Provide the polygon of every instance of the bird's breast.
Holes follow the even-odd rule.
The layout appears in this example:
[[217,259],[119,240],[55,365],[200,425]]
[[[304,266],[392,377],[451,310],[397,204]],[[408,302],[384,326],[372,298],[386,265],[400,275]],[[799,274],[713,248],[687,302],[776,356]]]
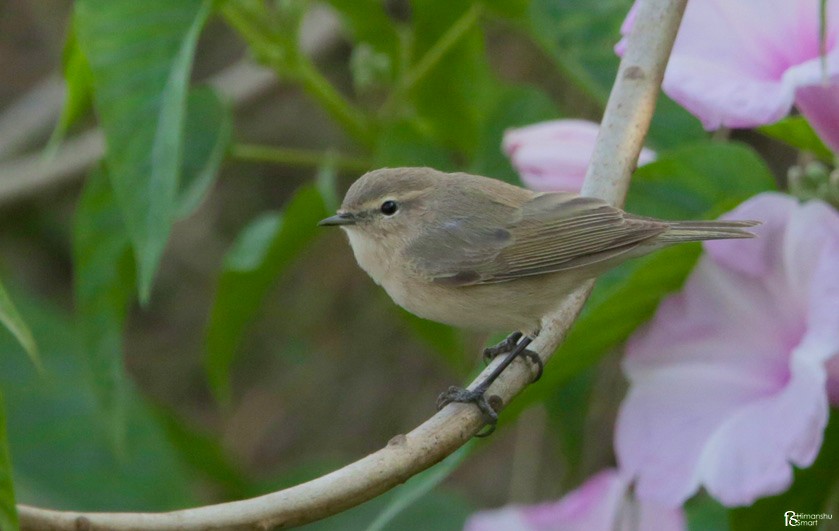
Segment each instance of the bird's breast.
[[349,229],[346,232],[355,257],[359,265],[377,284],[381,285],[387,276],[394,258],[393,253],[389,253],[386,246],[370,237],[355,230]]

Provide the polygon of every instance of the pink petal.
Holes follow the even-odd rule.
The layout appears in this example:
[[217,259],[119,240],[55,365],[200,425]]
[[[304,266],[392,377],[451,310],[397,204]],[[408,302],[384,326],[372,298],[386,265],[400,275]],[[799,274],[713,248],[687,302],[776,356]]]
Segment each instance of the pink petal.
[[760,194],[724,217],[731,219],[764,219],[757,239],[708,243],[708,255],[701,260],[680,293],[663,301],[649,326],[637,332],[628,343],[624,368],[632,386],[620,412],[616,433],[616,449],[622,470],[636,479],[638,498],[678,506],[701,486],[727,505],[748,505],[758,498],[783,491],[792,481],[792,465],[808,467],[817,456],[828,415],[827,376],[825,361],[839,358],[839,214],[822,202],[812,201],[803,205],[779,194]]
[[[505,132],[502,147],[527,187],[539,191],[579,191],[592,155],[595,141],[599,132],[599,126],[595,123],[582,120],[553,120],[515,129],[510,129]],[[655,159],[655,153],[645,148],[639,158],[639,164],[648,163]]]
[[706,253],[722,266],[755,277],[767,275],[774,264],[778,263],[783,245],[781,240],[785,227],[797,204],[795,199],[785,194],[768,192],[761,194],[743,203],[734,210],[726,214],[722,219],[737,219],[761,221],[761,225],[748,229],[759,237],[752,239],[739,239],[710,241],[705,244]]
[[[708,130],[720,127],[749,127],[776,121],[789,112],[798,88],[821,83],[825,77],[830,78],[839,74],[838,24],[831,23],[828,28],[827,46],[828,50],[826,75],[821,70],[819,32],[819,0],[766,0],[762,1],[694,0],[688,4],[663,82],[664,91],[699,118]],[[839,20],[839,2],[827,2],[828,22]],[[635,9],[629,13],[622,29],[624,36],[630,31]],[[615,49],[620,55],[626,44],[622,40]]]
[[792,483],[793,466],[806,467],[812,464],[821,445],[823,431],[828,419],[828,405],[824,390],[825,372],[821,364],[795,361],[793,365],[792,379],[780,394],[746,404],[728,416],[726,420],[707,441],[697,468],[699,478],[710,494],[727,506],[749,505],[759,498],[784,492]]
[[796,92],[796,105],[825,143],[829,147],[835,152],[839,153],[839,82],[828,86],[814,85],[799,88]]
[[664,300],[649,325],[637,332],[627,343],[627,355],[624,361],[625,370],[633,378],[637,372],[660,370],[671,366],[678,367],[698,365],[724,371],[746,381],[756,378],[767,383],[782,380],[787,372],[787,347],[796,343],[801,334],[800,316],[788,314],[783,305],[777,304],[774,294],[761,279],[749,278],[737,272],[721,268],[706,258],[700,261],[681,292]]
[[583,485],[560,500],[531,506],[509,506],[501,509],[478,512],[470,517],[463,529],[468,531],[609,531],[626,527],[619,525],[627,515],[637,514],[639,519],[637,529],[641,531],[683,531],[686,527],[683,511],[642,503],[632,510],[626,504],[638,502],[628,499],[627,482],[614,470],[606,470],[593,476]]

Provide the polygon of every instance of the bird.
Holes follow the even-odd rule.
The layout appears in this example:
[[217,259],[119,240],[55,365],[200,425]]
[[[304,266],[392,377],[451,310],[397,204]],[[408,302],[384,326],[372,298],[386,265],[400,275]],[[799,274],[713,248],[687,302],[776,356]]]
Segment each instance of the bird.
[[320,226],[338,226],[346,233],[357,263],[400,306],[419,317],[462,328],[483,331],[514,330],[507,339],[485,351],[485,357],[507,356],[474,390],[452,387],[438,398],[438,408],[452,402],[472,402],[480,408],[490,433],[497,422],[497,414],[484,395],[489,386],[518,355],[535,362],[538,376],[543,372],[540,356],[527,349],[542,327],[543,321],[574,288],[625,261],[677,243],[706,240],[755,237],[745,229],[760,223],[755,221],[667,221],[631,214],[602,200],[567,192],[536,192],[495,179],[461,172],[448,173],[425,167],[382,168],[365,173],[350,186],[337,213],[319,222]]

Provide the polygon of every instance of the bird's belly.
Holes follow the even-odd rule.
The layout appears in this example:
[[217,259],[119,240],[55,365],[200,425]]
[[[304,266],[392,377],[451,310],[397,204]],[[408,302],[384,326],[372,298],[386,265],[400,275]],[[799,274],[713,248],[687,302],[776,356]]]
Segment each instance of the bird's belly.
[[539,329],[541,318],[556,306],[560,300],[573,286],[566,287],[564,280],[552,274],[502,283],[457,287],[441,286],[432,282],[414,281],[399,283],[387,279],[381,284],[396,303],[417,316],[458,327],[484,331],[510,331],[519,330],[529,334]]

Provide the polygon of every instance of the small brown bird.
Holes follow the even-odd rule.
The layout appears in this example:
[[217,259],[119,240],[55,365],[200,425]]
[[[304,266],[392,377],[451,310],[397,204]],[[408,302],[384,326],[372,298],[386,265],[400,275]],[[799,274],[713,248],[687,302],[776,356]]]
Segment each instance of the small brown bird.
[[477,403],[489,424],[493,426],[497,416],[484,397],[484,391],[514,358],[522,353],[537,363],[541,375],[540,357],[525,349],[540,330],[541,322],[574,287],[627,260],[676,243],[714,239],[749,238],[755,235],[743,229],[758,223],[750,221],[665,221],[632,215],[601,200],[569,193],[538,193],[485,177],[461,173],[445,173],[429,168],[385,168],[366,173],[350,187],[337,214],[321,221],[320,225],[340,226],[347,234],[358,263],[402,307],[421,317],[459,327],[489,331],[516,330],[508,339],[487,351],[488,355],[507,354],[507,359],[474,391],[452,388],[441,396],[440,406],[452,401]]

